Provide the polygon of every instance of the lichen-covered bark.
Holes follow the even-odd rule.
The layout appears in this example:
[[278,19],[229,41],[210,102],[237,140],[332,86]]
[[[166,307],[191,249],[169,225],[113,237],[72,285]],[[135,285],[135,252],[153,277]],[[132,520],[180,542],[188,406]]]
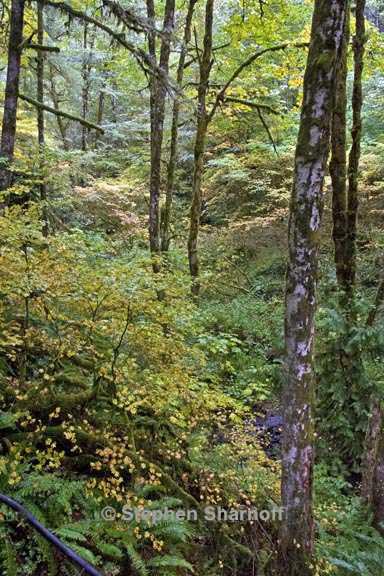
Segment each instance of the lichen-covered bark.
[[[152,255],[157,256],[160,252],[160,198],[161,176],[161,161],[164,121],[166,90],[166,86],[162,79],[153,75],[150,81],[151,136],[151,163],[150,186],[149,231],[150,248]],[[170,51],[171,45],[171,37],[174,26],[175,0],[166,0],[163,25],[161,46],[160,51],[159,65],[163,79],[168,75]],[[148,41],[149,51],[152,58],[156,58],[155,34],[150,32],[148,35]],[[153,0],[147,0],[147,14],[149,21],[153,23],[155,19],[155,12]],[[153,266],[154,272],[159,271],[159,266],[158,262],[154,261]]]
[[352,144],[349,157],[348,176],[348,185],[347,226],[346,259],[345,267],[348,276],[347,278],[348,290],[350,294],[353,292],[356,274],[356,251],[357,221],[359,201],[358,194],[358,176],[360,157],[362,125],[362,119],[361,115],[363,103],[362,74],[363,74],[365,44],[366,40],[365,31],[365,18],[364,13],[366,4],[365,0],[356,0],[355,14],[356,22],[356,32],[353,41],[354,63],[354,77],[352,101],[353,118],[352,129]]
[[196,296],[199,292],[200,286],[198,281],[199,271],[198,249],[197,249],[201,210],[202,199],[201,190],[201,183],[203,171],[205,145],[205,141],[209,120],[206,105],[206,100],[208,89],[209,78],[212,64],[212,37],[214,0],[207,0],[206,4],[204,46],[203,53],[200,62],[200,74],[198,90],[197,123],[194,151],[194,170],[192,192],[192,200],[190,218],[190,224],[188,242],[188,250],[189,266],[192,279],[192,291]]
[[10,27],[8,49],[7,74],[5,91],[4,108],[0,152],[0,190],[4,190],[10,185],[11,179],[11,173],[9,170],[9,164],[13,161],[15,142],[18,98],[21,56],[21,46],[23,38],[24,12],[24,0],[12,0],[10,19]]
[[[170,240],[170,226],[173,198],[175,178],[175,173],[177,157],[178,135],[178,129],[180,106],[180,93],[175,96],[173,106],[171,136],[170,155],[168,163],[167,172],[166,200],[161,223],[161,248],[163,252],[168,251]],[[177,87],[181,93],[184,74],[185,61],[188,50],[188,45],[191,38],[191,29],[194,10],[197,0],[189,0],[188,8],[184,30],[184,36],[179,59],[177,73]]]
[[331,159],[329,168],[332,182],[332,200],[333,234],[336,274],[338,285],[342,291],[346,291],[347,278],[345,258],[345,246],[347,231],[347,95],[348,49],[350,34],[349,2],[348,1],[346,22],[343,37],[343,41],[335,88],[335,100],[331,128]]
[[283,394],[284,426],[282,452],[282,504],[285,510],[280,537],[279,564],[280,573],[286,576],[305,576],[313,573],[310,562],[313,550],[312,478],[313,470],[313,429],[312,412],[314,400],[313,348],[314,340],[314,317],[316,306],[316,292],[319,234],[323,201],[322,190],[329,149],[330,129],[337,67],[340,61],[346,13],[347,0],[315,0],[310,47],[305,75],[302,111],[295,160],[295,172],[291,203],[289,230],[289,260],[287,273],[285,329],[286,355],[286,375]]

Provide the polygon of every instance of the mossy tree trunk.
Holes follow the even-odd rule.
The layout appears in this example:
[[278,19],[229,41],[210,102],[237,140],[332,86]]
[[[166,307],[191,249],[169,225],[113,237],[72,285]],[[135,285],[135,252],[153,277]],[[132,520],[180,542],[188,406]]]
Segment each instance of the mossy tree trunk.
[[[44,236],[47,236],[49,231],[49,226],[46,202],[47,198],[47,194],[46,185],[44,181],[44,165],[45,131],[45,121],[44,110],[41,108],[37,108],[38,141],[39,147],[39,161],[41,174],[40,193],[40,198],[43,205],[42,209],[43,221],[43,226],[42,231]],[[44,69],[45,59],[43,50],[37,50],[37,100],[40,102],[44,102]],[[38,30],[38,44],[42,46],[44,43],[44,5],[39,0],[37,8]]]
[[180,102],[186,57],[188,52],[188,45],[191,39],[191,29],[194,10],[197,0],[189,0],[187,13],[184,30],[184,36],[179,59],[177,73],[177,86],[180,92],[175,97],[173,105],[171,134],[170,155],[167,168],[166,200],[161,223],[161,248],[163,252],[168,251],[170,242],[170,226],[175,180],[175,174],[177,159],[178,137],[178,128],[180,108]]
[[295,174],[291,201],[289,231],[289,260],[287,273],[285,327],[286,355],[286,376],[283,395],[284,425],[282,451],[282,505],[285,511],[280,534],[279,569],[284,576],[304,576],[313,574],[312,561],[314,530],[312,507],[313,443],[314,372],[313,367],[314,319],[316,307],[316,293],[319,235],[323,201],[323,185],[329,149],[331,123],[337,67],[340,63],[347,4],[347,0],[315,0],[310,46],[304,81],[303,104],[295,160]]
[[366,2],[365,0],[356,0],[355,14],[356,24],[356,32],[353,41],[354,63],[354,76],[352,102],[353,117],[352,130],[352,144],[349,157],[348,178],[347,232],[346,247],[346,261],[345,265],[347,274],[347,289],[351,299],[354,290],[356,278],[356,251],[357,221],[359,201],[358,194],[358,175],[360,159],[362,126],[362,115],[363,97],[362,78],[364,62],[364,57],[366,37],[365,32],[365,18],[364,14]]
[[205,142],[209,119],[207,112],[206,100],[207,96],[209,79],[212,63],[212,41],[213,19],[214,0],[207,0],[206,4],[204,46],[202,55],[199,61],[200,73],[198,91],[197,118],[197,126],[194,149],[194,169],[192,191],[192,200],[190,218],[190,225],[188,241],[188,250],[189,266],[192,279],[192,293],[197,296],[200,290],[199,275],[198,240],[202,200],[201,185],[204,161]]
[[332,182],[332,200],[333,234],[336,274],[338,285],[343,293],[347,287],[347,274],[345,258],[345,247],[347,232],[347,83],[348,61],[348,48],[350,36],[350,19],[349,15],[350,4],[348,1],[346,22],[344,31],[342,48],[335,89],[335,100],[331,128],[331,159],[329,169]]
[[[149,215],[149,238],[151,254],[156,257],[160,254],[161,241],[160,236],[160,204],[161,182],[161,161],[163,138],[166,91],[166,86],[163,80],[157,76],[152,75],[150,81],[151,148],[150,198]],[[159,62],[159,66],[165,78],[168,74],[171,45],[171,36],[174,28],[175,0],[166,0],[164,11],[164,17]],[[154,62],[156,62],[156,40],[154,32],[148,32],[148,39],[149,54]],[[154,30],[155,16],[155,8],[153,0],[147,0],[147,16]],[[153,264],[154,271],[158,272],[160,268],[159,262],[154,259]]]
[[24,0],[12,0],[10,18],[10,27],[8,49],[7,74],[5,92],[0,153],[0,190],[5,190],[11,183],[11,173],[9,169],[9,165],[13,160],[15,144],[18,98],[20,71],[24,21]]

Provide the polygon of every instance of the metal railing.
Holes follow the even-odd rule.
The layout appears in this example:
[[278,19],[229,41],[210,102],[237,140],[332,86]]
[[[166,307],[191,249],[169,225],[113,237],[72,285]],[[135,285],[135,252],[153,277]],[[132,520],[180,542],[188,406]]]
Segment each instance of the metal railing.
[[83,570],[87,574],[91,576],[103,576],[92,565],[87,562],[66,545],[51,532],[47,529],[25,508],[18,502],[7,496],[0,493],[0,503],[4,504],[15,511],[23,517],[29,525],[33,527],[41,536],[49,542],[66,557],[67,557],[70,562]]

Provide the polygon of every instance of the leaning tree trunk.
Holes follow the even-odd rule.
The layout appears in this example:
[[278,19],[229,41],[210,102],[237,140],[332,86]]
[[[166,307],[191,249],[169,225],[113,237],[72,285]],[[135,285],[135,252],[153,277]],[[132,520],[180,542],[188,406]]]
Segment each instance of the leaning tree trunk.
[[180,106],[180,94],[182,90],[182,85],[184,74],[185,61],[188,50],[188,45],[191,38],[191,29],[194,10],[197,0],[190,0],[189,2],[184,31],[184,37],[179,59],[177,73],[177,86],[180,93],[175,96],[173,107],[172,120],[171,136],[170,155],[168,163],[167,172],[166,201],[162,216],[161,229],[161,248],[163,252],[168,252],[170,241],[170,226],[174,189],[176,164],[177,160],[178,134],[178,129]]
[[354,77],[352,101],[353,116],[352,133],[352,145],[349,156],[348,177],[349,184],[348,191],[347,220],[346,259],[345,265],[347,273],[347,289],[351,299],[354,290],[356,275],[356,251],[357,219],[359,202],[358,193],[358,176],[360,157],[362,125],[362,119],[361,115],[363,103],[362,76],[363,72],[365,45],[366,40],[365,33],[365,0],[356,0],[356,32],[353,40],[354,62]]
[[337,282],[341,291],[345,292],[347,288],[347,273],[345,259],[345,247],[347,231],[347,83],[348,61],[348,49],[350,34],[349,2],[348,1],[346,22],[343,39],[342,49],[335,88],[335,100],[331,128],[331,159],[329,168],[332,184],[332,205],[333,227],[334,254]]
[[[41,108],[37,108],[38,141],[39,147],[39,162],[41,175],[40,192],[40,198],[42,202],[42,208],[43,226],[42,231],[44,236],[48,236],[49,227],[47,209],[46,203],[47,197],[46,185],[44,181],[44,165],[45,131],[45,125],[44,110]],[[37,50],[37,101],[44,103],[44,52],[41,50]],[[38,44],[42,46],[44,43],[44,4],[39,0],[37,9],[38,29]]]
[[16,131],[18,98],[21,57],[23,36],[24,14],[24,0],[12,0],[10,20],[10,27],[8,49],[8,58],[4,105],[4,109],[0,150],[0,190],[5,190],[11,184],[11,174],[9,166],[13,159],[14,154]]
[[199,233],[201,209],[202,202],[201,185],[204,161],[205,141],[209,120],[206,107],[206,100],[208,89],[209,78],[212,64],[212,40],[214,0],[207,0],[206,7],[205,25],[204,48],[200,63],[200,74],[198,92],[197,119],[197,126],[194,150],[194,170],[192,192],[192,198],[188,244],[188,250],[189,266],[192,279],[192,293],[197,296],[200,289],[199,278],[198,237]]
[[279,565],[280,573],[286,576],[304,576],[314,573],[310,563],[313,551],[314,529],[312,506],[313,438],[314,370],[313,366],[314,318],[316,307],[316,293],[319,235],[323,201],[322,191],[329,149],[330,131],[336,70],[340,62],[343,32],[345,24],[347,0],[315,0],[310,46],[304,81],[304,89],[301,119],[295,158],[295,172],[291,203],[289,230],[289,261],[287,273],[285,329],[286,355],[286,378],[283,394],[284,425],[282,451],[282,505],[285,512],[280,535]]
[[[150,82],[150,102],[151,124],[151,163],[150,186],[149,229],[149,237],[151,254],[156,257],[160,252],[160,198],[161,176],[161,158],[162,150],[165,108],[166,88],[164,81],[157,76],[152,75]],[[159,64],[165,78],[168,74],[171,43],[171,37],[174,26],[175,0],[166,0],[163,25]],[[154,62],[156,59],[155,34],[151,31],[148,35],[149,52]],[[155,18],[155,12],[153,0],[147,0],[147,14],[150,22],[154,24]],[[153,271],[158,272],[160,268],[159,261],[153,260]]]

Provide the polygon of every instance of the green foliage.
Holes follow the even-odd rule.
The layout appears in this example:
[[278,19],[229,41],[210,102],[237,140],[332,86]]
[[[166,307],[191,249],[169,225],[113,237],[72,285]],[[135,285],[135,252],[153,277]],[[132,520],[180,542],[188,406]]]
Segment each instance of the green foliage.
[[363,447],[363,443],[367,426],[371,395],[374,392],[381,395],[383,391],[383,371],[377,360],[382,356],[384,349],[384,342],[380,324],[373,327],[367,326],[366,322],[369,306],[365,298],[356,299],[352,313],[355,320],[352,325],[347,320],[338,303],[337,298],[328,301],[328,306],[320,309],[318,316],[318,325],[320,333],[320,344],[317,351],[317,370],[319,382],[318,405],[319,444],[324,455],[333,459],[335,465],[338,457],[347,465],[359,462]]
[[329,468],[322,464],[316,468],[316,513],[319,535],[317,547],[317,552],[320,564],[320,574],[333,574],[337,576],[359,575],[370,576],[381,576],[384,557],[384,545],[383,538],[370,526],[370,519],[360,500],[354,495],[353,488],[340,476],[334,476]]

